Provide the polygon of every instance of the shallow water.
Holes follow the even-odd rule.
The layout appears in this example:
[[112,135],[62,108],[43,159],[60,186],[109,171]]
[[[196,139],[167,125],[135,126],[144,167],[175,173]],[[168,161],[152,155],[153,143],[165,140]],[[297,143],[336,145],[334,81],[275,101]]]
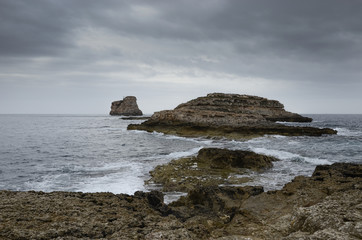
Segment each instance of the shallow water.
[[166,163],[174,159],[195,154],[203,147],[221,147],[225,148],[249,150],[277,157],[282,161],[275,162],[273,168],[263,173],[252,173],[255,181],[248,184],[257,185],[262,185],[266,190],[279,189],[297,175],[311,175],[316,165],[321,164],[330,164],[336,162],[357,162],[362,163],[362,115],[307,115],[315,120],[311,123],[284,123],[282,124],[333,128],[337,130],[339,134],[319,137],[300,137],[266,136],[246,141],[212,140],[199,138],[191,139],[157,133],[149,133],[141,131],[126,131],[127,125],[131,123],[140,123],[140,120],[122,120],[118,117],[99,115],[0,115],[0,189],[17,190],[64,191],[73,191],[94,192],[103,191],[132,194],[139,190],[148,191],[143,181],[149,178],[148,172],[158,165]]

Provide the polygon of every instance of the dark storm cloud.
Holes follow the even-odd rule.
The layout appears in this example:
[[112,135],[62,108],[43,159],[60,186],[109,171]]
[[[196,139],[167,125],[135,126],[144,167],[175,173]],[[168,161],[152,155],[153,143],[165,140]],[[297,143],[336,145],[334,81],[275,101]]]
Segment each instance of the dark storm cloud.
[[342,84],[360,87],[362,58],[362,2],[358,0],[209,0],[202,1],[186,0],[43,0],[0,0],[0,82],[6,82],[7,86],[18,84],[33,84],[37,81],[51,86],[52,82],[62,85],[88,85],[113,84],[117,78],[123,89],[143,83],[179,84],[184,81],[184,85],[193,84],[198,87],[218,90],[226,85],[220,79],[229,78],[231,84],[238,86],[253,85],[267,87],[278,81],[285,81],[281,85],[296,89],[305,82],[315,89],[324,89],[324,85],[329,84],[331,88],[339,88]]
[[[62,53],[65,49],[74,47],[74,31],[80,28],[96,26],[97,14],[104,14],[108,9],[113,7],[115,1],[76,0],[72,1],[68,0],[61,1],[51,0],[34,0],[30,1],[24,0],[0,0],[0,53],[2,56],[7,55],[32,55],[37,56],[56,54]],[[120,8],[122,4],[117,4]]]
[[[329,61],[333,58],[360,58],[362,54],[361,42],[362,34],[361,20],[362,12],[362,4],[359,0],[293,1],[268,0],[260,1],[224,1],[164,1],[125,1],[65,0],[61,1],[47,0],[20,1],[0,0],[0,7],[0,42],[0,55],[37,54],[52,54],[56,52],[61,53],[66,48],[74,47],[73,36],[75,30],[85,28],[104,28],[123,36],[133,36],[160,39],[169,39],[191,41],[222,41],[221,44],[231,44],[239,54],[271,54],[282,57],[298,58],[303,57],[310,59]],[[142,8],[155,9],[155,17],[147,19],[142,19],[142,15],[148,12],[142,12]],[[140,6],[140,10],[137,15],[137,6]]]

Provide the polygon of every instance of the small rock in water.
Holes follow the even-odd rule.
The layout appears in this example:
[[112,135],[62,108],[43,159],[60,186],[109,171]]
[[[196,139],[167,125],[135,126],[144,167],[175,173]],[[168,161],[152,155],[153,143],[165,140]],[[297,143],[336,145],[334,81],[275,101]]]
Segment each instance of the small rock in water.
[[138,116],[143,115],[142,111],[138,108],[137,101],[136,97],[132,96],[128,96],[121,100],[112,102],[111,108],[110,115],[115,115],[134,116]]

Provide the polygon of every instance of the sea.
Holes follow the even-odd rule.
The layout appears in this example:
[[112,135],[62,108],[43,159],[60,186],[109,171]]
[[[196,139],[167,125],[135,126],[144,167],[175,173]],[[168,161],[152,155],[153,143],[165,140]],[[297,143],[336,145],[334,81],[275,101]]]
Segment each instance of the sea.
[[[132,194],[136,191],[149,191],[158,187],[144,184],[145,180],[150,178],[149,172],[157,166],[178,158],[196,155],[200,149],[208,147],[247,150],[276,157],[281,160],[274,163],[274,167],[262,173],[252,172],[246,174],[254,180],[245,184],[263,186],[266,191],[280,189],[288,182],[298,175],[310,176],[317,165],[344,162],[362,163],[362,115],[303,115],[313,118],[313,123],[280,123],[285,125],[308,126],[321,128],[328,127],[338,131],[338,135],[326,135],[319,137],[310,137],[306,136],[290,137],[275,135],[269,135],[245,141],[221,139],[193,138],[186,138],[154,132],[150,133],[142,131],[127,130],[127,126],[132,123],[140,123],[144,120],[123,120],[120,116],[97,115],[0,115],[0,190],[27,191],[31,190],[47,192],[56,191],[91,192],[107,192]],[[171,202],[185,193],[166,193],[166,201]]]

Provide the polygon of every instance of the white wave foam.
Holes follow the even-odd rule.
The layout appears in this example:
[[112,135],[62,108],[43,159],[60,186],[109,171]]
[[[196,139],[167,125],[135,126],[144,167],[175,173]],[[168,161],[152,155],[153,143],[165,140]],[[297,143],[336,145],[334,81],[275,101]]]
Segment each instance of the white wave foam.
[[160,132],[154,131],[150,134],[157,136],[164,136],[165,134]]
[[330,164],[332,163],[325,159],[316,158],[304,157],[298,154],[293,153],[284,151],[270,149],[262,148],[252,148],[251,146],[251,150],[257,153],[263,154],[275,157],[281,160],[303,161],[310,163],[314,165],[325,164]]
[[299,157],[301,156],[293,153],[277,150],[263,148],[251,147],[251,150],[257,153],[262,154],[273,156],[283,160],[283,159],[287,159]]
[[310,163],[314,165],[322,165],[331,164],[333,163],[325,159],[315,158],[304,157],[304,159],[305,161]]
[[264,136],[265,137],[260,137],[251,139],[246,141],[246,143],[252,143],[250,144],[259,143],[270,142],[270,138],[269,140],[268,138]]
[[206,145],[210,145],[213,141],[211,140],[200,138],[194,138],[184,137],[173,135],[169,135],[162,133],[154,131],[151,134],[155,136],[165,138],[171,140],[179,140],[191,142],[201,143]]
[[138,134],[143,134],[147,133],[147,132],[140,130],[126,130],[126,132],[130,132]]
[[129,172],[128,174],[124,173],[110,174],[99,178],[91,179],[87,182],[83,183],[79,188],[80,191],[85,192],[111,192],[117,194],[122,193],[129,194],[133,194],[137,191],[144,191],[146,190],[144,186],[144,180],[132,172]]
[[167,139],[174,140],[180,140],[192,142],[201,143],[207,145],[209,145],[214,141],[200,138],[189,138],[183,137],[172,135],[165,135],[163,136]]
[[349,129],[345,128],[335,128],[333,129],[337,131],[337,135],[344,136],[361,136],[362,134],[362,132],[357,131],[353,131]]
[[203,148],[204,147],[196,147],[198,148],[194,148],[188,151],[176,152],[170,153],[170,154],[166,156],[171,159],[175,159],[189,156],[196,154],[197,152]]
[[282,139],[287,138],[287,136],[279,135],[265,135],[265,137],[273,138]]

